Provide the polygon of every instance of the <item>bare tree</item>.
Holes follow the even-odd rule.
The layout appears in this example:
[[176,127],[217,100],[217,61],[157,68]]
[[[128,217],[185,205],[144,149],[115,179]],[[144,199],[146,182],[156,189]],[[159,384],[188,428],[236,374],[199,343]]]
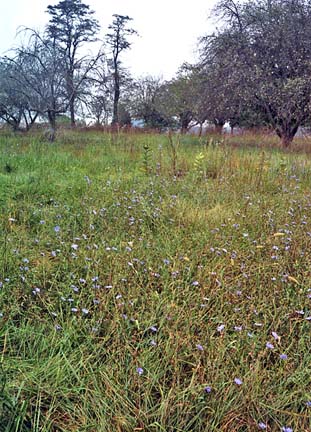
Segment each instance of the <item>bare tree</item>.
[[[228,91],[224,97],[229,105],[232,98],[247,106],[256,105],[263,115],[265,119],[273,128],[281,140],[282,145],[286,147],[290,145],[298,129],[310,117],[311,73],[311,28],[309,24],[311,19],[311,0],[263,0],[240,2],[232,0],[221,0],[216,7],[215,11],[224,24],[216,34],[201,39],[203,49],[205,65],[218,63],[219,67],[217,72],[214,68],[220,84],[222,76],[223,83],[227,83]],[[231,85],[233,76],[236,81],[235,85]],[[219,89],[225,89],[222,84]]]
[[107,62],[106,57],[103,55],[92,69],[88,78],[86,92],[84,100],[84,104],[86,108],[89,117],[95,119],[96,125],[108,124],[112,114],[113,96],[113,87]]
[[14,57],[8,60],[19,72],[10,76],[23,96],[28,102],[30,108],[48,119],[50,129],[48,138],[52,141],[55,139],[56,129],[56,119],[58,114],[65,113],[68,107],[68,102],[66,92],[66,74],[64,68],[64,57],[55,40],[47,39],[43,37],[38,33],[32,30],[28,30],[29,34],[29,39],[27,44],[17,49]]
[[10,125],[14,131],[20,130],[24,130],[28,131],[34,124],[38,116],[38,111],[32,109],[29,103],[29,98],[24,95],[15,78],[20,73],[18,65],[13,63],[6,58],[1,58],[0,63],[0,118]]

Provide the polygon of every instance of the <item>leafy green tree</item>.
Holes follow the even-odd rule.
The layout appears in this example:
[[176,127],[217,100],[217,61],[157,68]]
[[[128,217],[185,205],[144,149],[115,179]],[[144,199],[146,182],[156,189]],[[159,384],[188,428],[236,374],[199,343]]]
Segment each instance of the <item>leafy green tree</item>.
[[79,90],[84,80],[86,80],[89,72],[97,61],[80,55],[79,50],[83,44],[95,41],[100,27],[98,22],[94,17],[94,11],[90,10],[89,6],[85,4],[80,0],[61,0],[57,5],[48,5],[47,11],[50,16],[49,23],[47,27],[47,35],[57,42],[63,54],[66,74],[66,90],[69,107],[71,121],[71,125],[74,126],[75,122],[76,101],[79,95]]
[[111,57],[110,62],[112,70],[113,84],[113,110],[112,125],[118,125],[119,121],[119,102],[121,94],[122,78],[127,75],[121,65],[120,57],[121,53],[129,49],[132,45],[128,38],[137,34],[136,30],[128,27],[128,23],[133,19],[128,16],[113,14],[114,19],[112,23],[109,27],[110,32],[106,36],[106,40],[111,49]]

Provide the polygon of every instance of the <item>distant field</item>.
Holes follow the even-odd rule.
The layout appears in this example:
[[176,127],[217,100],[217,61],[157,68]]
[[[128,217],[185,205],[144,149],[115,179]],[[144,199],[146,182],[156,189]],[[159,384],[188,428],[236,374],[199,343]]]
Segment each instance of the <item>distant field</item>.
[[253,432],[257,430],[311,432],[311,160],[305,143],[298,142],[299,153],[282,151],[272,148],[268,137],[233,137],[231,145],[206,138],[139,134],[115,135],[93,132],[63,132],[56,143],[48,144],[35,137],[0,135],[0,311],[1,347],[0,430],[8,432],[26,431],[37,432],[131,432],[135,431],[158,432]]

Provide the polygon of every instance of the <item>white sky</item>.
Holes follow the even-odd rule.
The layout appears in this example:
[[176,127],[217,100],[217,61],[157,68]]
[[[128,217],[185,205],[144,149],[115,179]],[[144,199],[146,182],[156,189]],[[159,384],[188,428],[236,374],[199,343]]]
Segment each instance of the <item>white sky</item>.
[[[112,13],[127,15],[133,18],[132,27],[138,31],[140,36],[132,38],[133,42],[131,50],[123,56],[124,65],[130,68],[131,72],[137,76],[148,74],[155,75],[161,75],[167,79],[171,78],[184,61],[194,61],[197,38],[212,31],[213,27],[211,21],[207,21],[212,8],[217,0],[82,0],[94,10],[102,28],[100,38],[106,34],[108,25],[112,22]],[[17,44],[16,31],[19,26],[25,26],[38,29],[42,29],[49,19],[45,11],[48,4],[56,5],[59,0],[0,0],[1,11],[0,20],[0,55]]]

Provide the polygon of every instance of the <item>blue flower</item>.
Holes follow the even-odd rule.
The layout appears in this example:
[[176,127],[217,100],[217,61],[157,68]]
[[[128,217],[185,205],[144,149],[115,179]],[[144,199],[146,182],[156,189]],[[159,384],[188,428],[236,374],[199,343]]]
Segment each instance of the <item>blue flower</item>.
[[224,326],[226,325],[222,324],[217,327],[217,331],[221,333],[224,329],[226,327]]
[[136,371],[138,374],[138,375],[142,376],[140,375],[143,375],[144,371],[143,368],[139,367],[138,368],[137,366]]
[[237,384],[239,386],[243,384],[243,381],[239,378],[235,378],[234,380],[235,384]]
[[280,340],[280,336],[275,332],[273,330],[272,334],[273,338],[277,341]]

